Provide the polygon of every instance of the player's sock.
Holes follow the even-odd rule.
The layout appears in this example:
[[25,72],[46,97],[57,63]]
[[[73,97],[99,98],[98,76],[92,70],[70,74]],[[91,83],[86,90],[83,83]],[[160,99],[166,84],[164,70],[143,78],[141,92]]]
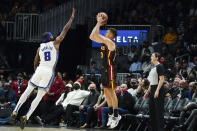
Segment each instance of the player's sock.
[[20,98],[13,112],[19,113],[18,112],[18,111],[23,104],[26,100],[27,98],[34,89],[34,88],[35,87],[30,84],[28,84],[28,86],[25,91]]
[[113,107],[109,107],[109,115],[112,115],[113,113]]
[[116,109],[114,109],[114,117],[118,117],[118,110]]
[[31,108],[30,106],[29,110],[26,115],[27,119],[28,120],[33,112],[40,102],[45,94],[46,94],[46,91],[39,89],[36,97],[31,104]]

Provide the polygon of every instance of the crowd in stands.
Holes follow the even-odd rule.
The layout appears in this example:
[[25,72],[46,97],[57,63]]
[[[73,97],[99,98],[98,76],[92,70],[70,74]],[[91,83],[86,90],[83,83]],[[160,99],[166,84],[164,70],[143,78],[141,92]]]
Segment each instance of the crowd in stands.
[[[108,112],[109,112],[103,91],[102,85],[100,85],[100,81],[93,75],[89,77],[83,76],[78,77],[72,81],[66,77],[66,73],[56,72],[56,78],[48,93],[43,98],[37,109],[33,114],[28,124],[39,124],[43,126],[51,125],[62,126],[76,126],[82,128],[98,128],[100,129],[107,128]],[[195,129],[197,104],[196,102],[197,98],[196,66],[197,65],[196,56],[194,62],[189,64],[184,59],[181,63],[177,62],[173,70],[174,74],[169,76],[169,73],[165,73],[165,81],[163,87],[165,90],[165,128],[170,129],[174,128]],[[144,95],[149,86],[149,82],[145,75],[139,78],[135,78],[132,74],[127,76],[127,77],[123,83],[117,84],[116,91],[118,99],[118,111],[123,117],[119,127],[122,129],[129,128],[129,125],[133,125],[136,129],[140,124],[140,128],[149,128],[147,123],[149,118],[148,109],[148,98],[144,99]],[[1,72],[0,87],[0,124],[7,124],[10,118],[11,113],[21,95],[27,87],[28,81],[30,78],[27,73],[18,73],[15,78],[14,75],[5,72]],[[37,90],[35,90],[29,97],[27,101],[21,109],[18,118],[27,111],[29,106],[35,95]],[[94,61],[88,73],[98,73],[99,69],[97,69]],[[139,121],[133,121],[132,119],[135,119]]]
[[63,3],[65,3],[69,1],[70,0],[1,0],[0,9],[0,18],[4,20],[5,22],[5,20],[9,21],[13,21],[14,20],[14,16],[18,13],[39,13],[53,8]]

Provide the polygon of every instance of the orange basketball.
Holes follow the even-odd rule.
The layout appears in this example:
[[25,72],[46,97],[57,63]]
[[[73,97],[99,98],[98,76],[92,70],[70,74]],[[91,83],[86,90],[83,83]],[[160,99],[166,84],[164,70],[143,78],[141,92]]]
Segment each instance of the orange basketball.
[[[107,24],[108,16],[105,12],[100,12],[101,15],[104,21],[102,22],[102,26],[106,24]],[[97,16],[98,18],[98,15]]]

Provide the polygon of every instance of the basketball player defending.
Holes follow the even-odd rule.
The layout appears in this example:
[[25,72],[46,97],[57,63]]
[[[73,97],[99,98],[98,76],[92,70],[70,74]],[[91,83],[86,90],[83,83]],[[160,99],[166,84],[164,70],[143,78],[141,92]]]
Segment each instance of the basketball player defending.
[[112,28],[108,29],[105,35],[105,37],[99,34],[100,27],[102,26],[104,21],[102,13],[98,13],[97,18],[97,23],[92,32],[90,35],[90,39],[99,43],[103,43],[103,46],[101,47],[101,51],[102,67],[102,74],[101,78],[102,86],[104,87],[104,91],[109,109],[108,121],[107,126],[110,126],[111,129],[115,128],[118,124],[121,118],[121,117],[118,113],[117,108],[118,110],[118,102],[117,97],[115,93],[115,80],[114,67],[116,54],[115,53],[116,46],[114,40],[115,36],[116,38],[117,33],[116,29]]
[[63,40],[69,29],[70,28],[75,15],[75,10],[73,7],[72,14],[68,22],[64,27],[60,35],[54,40],[54,38],[50,32],[47,32],[42,35],[45,37],[43,43],[41,43],[39,49],[38,47],[37,52],[34,61],[34,68],[35,72],[31,78],[28,84],[27,88],[20,98],[12,114],[11,118],[10,123],[14,122],[18,112],[20,108],[34,89],[36,87],[38,87],[38,92],[36,97],[31,104],[31,106],[29,110],[25,116],[21,116],[20,121],[20,125],[21,129],[23,129],[27,121],[30,117],[33,112],[38,105],[42,98],[46,93],[53,82],[55,75],[55,67],[57,63],[60,44]]

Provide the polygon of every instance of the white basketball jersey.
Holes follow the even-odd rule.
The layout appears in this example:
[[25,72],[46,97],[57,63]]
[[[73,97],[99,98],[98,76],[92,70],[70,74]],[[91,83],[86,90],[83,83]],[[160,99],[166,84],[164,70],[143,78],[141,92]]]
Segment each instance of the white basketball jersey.
[[39,54],[40,58],[40,62],[39,66],[43,66],[48,67],[54,70],[56,66],[58,59],[58,52],[55,48],[54,45],[54,41],[52,41],[45,43],[41,43],[40,46]]

